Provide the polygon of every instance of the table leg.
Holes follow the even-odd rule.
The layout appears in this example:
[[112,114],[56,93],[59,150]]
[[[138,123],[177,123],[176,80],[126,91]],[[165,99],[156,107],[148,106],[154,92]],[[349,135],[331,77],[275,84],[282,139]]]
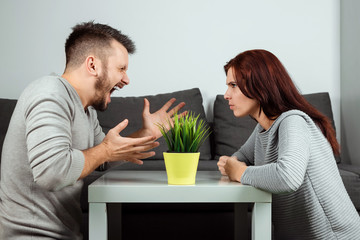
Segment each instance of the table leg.
[[109,203],[111,204],[107,204],[107,209],[109,213],[108,216],[109,221],[108,222],[108,238],[111,239],[121,240],[122,238],[122,204],[120,203]]
[[252,240],[271,240],[271,229],[272,225],[271,214],[271,203],[255,203],[254,206],[252,214]]
[[89,240],[107,240],[107,214],[106,203],[89,203]]
[[237,240],[244,239],[248,239],[248,220],[247,222],[248,216],[247,218],[248,210],[248,204],[246,203],[235,203],[234,206],[234,239]]

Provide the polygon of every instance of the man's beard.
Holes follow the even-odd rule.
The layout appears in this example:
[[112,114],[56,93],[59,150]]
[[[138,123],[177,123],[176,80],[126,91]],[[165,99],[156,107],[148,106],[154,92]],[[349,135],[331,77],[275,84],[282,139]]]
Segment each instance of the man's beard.
[[107,89],[111,88],[110,87],[109,84],[105,84],[107,83],[107,76],[106,71],[103,72],[105,72],[103,76],[99,76],[95,84],[96,94],[94,102],[92,103],[92,107],[99,111],[105,111],[107,108]]

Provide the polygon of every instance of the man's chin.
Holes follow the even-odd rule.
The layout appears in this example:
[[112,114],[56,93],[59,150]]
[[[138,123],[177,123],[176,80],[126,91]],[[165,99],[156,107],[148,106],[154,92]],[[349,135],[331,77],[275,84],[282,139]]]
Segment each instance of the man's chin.
[[104,103],[100,104],[95,104],[94,103],[93,108],[98,111],[103,112],[108,108],[108,104]]
[[107,105],[106,107],[98,109],[94,108],[97,110],[101,112],[103,112],[107,109]]

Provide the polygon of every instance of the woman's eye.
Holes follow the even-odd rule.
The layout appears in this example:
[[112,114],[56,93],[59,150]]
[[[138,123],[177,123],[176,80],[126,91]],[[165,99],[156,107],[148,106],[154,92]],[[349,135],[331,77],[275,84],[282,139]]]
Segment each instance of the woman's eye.
[[237,87],[238,86],[234,83],[232,83],[231,86],[233,88]]

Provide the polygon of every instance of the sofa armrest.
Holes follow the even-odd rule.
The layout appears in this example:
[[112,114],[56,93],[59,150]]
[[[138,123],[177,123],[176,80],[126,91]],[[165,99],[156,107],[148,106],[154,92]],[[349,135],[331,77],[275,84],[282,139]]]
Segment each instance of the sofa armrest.
[[345,187],[355,207],[360,214],[360,167],[352,165],[341,163],[339,164],[338,165],[339,171]]
[[358,175],[360,178],[360,166],[352,165],[351,164],[339,163],[338,166],[339,169],[354,173]]

